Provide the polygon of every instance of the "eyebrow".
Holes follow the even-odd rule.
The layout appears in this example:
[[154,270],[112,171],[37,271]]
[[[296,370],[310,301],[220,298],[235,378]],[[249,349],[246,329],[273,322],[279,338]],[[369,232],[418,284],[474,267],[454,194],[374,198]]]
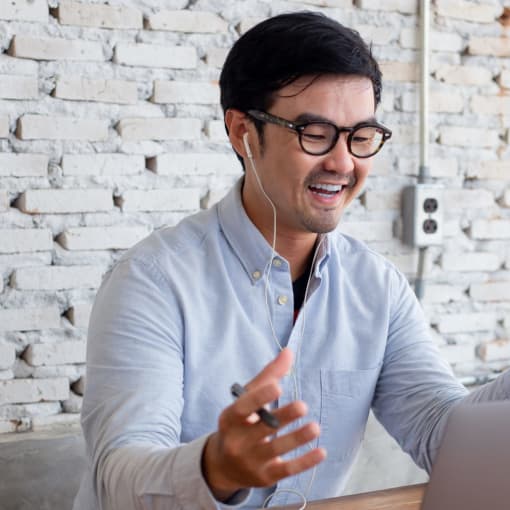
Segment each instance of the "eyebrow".
[[[332,120],[317,114],[306,112],[299,115],[293,122],[296,124],[301,124],[309,122],[325,122],[336,125]],[[377,122],[375,116],[370,116],[369,118],[359,121],[354,125],[367,122]]]

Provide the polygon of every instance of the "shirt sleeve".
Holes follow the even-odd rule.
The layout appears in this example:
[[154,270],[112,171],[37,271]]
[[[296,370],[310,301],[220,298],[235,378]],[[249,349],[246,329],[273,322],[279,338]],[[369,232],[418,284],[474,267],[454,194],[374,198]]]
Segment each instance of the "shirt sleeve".
[[430,336],[428,323],[423,314],[421,307],[407,281],[401,273],[394,271],[390,276],[390,300],[391,300],[388,336],[384,360],[373,401],[374,414],[387,430],[419,466],[430,472],[444,429],[450,409],[466,395],[467,391],[454,376],[450,366],[443,358]]
[[437,347],[430,338],[428,323],[423,315],[421,307],[407,281],[400,273],[394,272],[391,290],[392,307],[387,344],[383,366],[377,386],[373,405],[374,413],[388,431],[406,452],[410,454],[418,465],[430,472],[442,439],[449,414],[455,405],[461,403],[473,403],[510,398],[510,370],[504,373],[494,381],[481,387],[470,393],[455,377],[450,366],[442,357]]
[[183,374],[184,354],[179,297],[154,261],[124,260],[117,264],[104,280],[95,302],[90,320],[87,357],[87,382],[82,413],[82,423],[97,502],[100,510],[138,510],[217,509],[237,507],[249,497],[250,490],[239,491],[226,505],[216,501],[204,480],[201,469],[201,458],[207,435],[185,444],[180,443],[183,402]]

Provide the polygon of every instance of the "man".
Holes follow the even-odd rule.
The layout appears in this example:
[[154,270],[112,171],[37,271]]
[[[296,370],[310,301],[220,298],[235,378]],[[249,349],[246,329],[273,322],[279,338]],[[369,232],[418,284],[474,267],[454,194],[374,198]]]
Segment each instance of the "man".
[[[454,377],[429,338],[427,324],[405,278],[392,265],[357,241],[335,230],[344,209],[359,193],[374,161],[374,155],[392,133],[374,119],[381,92],[381,76],[377,64],[359,35],[320,14],[298,13],[277,16],[258,25],[239,38],[226,60],[220,81],[226,128],[232,145],[243,164],[245,176],[217,206],[186,219],[175,227],[160,230],[130,250],[107,276],[96,299],[89,330],[87,385],[82,416],[89,463],[74,509],[164,509],[255,508],[340,495],[362,438],[370,407],[399,444],[425,469],[431,468],[450,408],[461,400],[509,398],[508,384],[503,377],[470,396]],[[279,423],[278,431],[259,418],[258,410],[269,407]],[[233,403],[229,388],[235,381],[246,385],[246,392]]]

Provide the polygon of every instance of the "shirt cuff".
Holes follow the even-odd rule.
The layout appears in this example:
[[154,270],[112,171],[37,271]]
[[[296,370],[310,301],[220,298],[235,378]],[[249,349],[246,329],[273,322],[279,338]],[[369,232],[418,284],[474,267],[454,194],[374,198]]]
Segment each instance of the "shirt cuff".
[[212,493],[203,476],[201,467],[203,450],[208,439],[209,435],[205,435],[192,441],[179,449],[175,463],[176,471],[173,476],[174,492],[183,508],[192,508],[226,510],[239,507],[245,503],[251,494],[251,489],[243,489],[238,491],[226,502],[217,501]]

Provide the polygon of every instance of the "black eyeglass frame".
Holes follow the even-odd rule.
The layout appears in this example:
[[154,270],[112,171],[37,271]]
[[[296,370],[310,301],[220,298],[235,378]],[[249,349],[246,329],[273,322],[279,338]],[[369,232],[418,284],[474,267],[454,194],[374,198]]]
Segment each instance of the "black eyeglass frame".
[[[274,124],[295,131],[298,135],[300,145],[302,150],[306,153],[312,155],[321,156],[329,152],[334,148],[338,141],[339,137],[342,132],[348,132],[347,142],[347,146],[349,153],[358,158],[368,158],[373,156],[379,152],[384,144],[392,135],[392,131],[383,125],[375,121],[357,123],[354,127],[339,127],[328,121],[316,120],[304,122],[298,124],[274,115],[255,109],[251,109],[246,112],[252,118],[260,121]],[[318,152],[311,152],[303,146],[302,138],[304,129],[308,126],[314,124],[326,124],[332,126],[335,131],[335,135],[332,140],[331,145],[325,150]],[[351,145],[354,132],[361,128],[370,127],[380,129],[383,135],[379,145],[374,152],[368,155],[361,156],[354,153],[351,148]]]

